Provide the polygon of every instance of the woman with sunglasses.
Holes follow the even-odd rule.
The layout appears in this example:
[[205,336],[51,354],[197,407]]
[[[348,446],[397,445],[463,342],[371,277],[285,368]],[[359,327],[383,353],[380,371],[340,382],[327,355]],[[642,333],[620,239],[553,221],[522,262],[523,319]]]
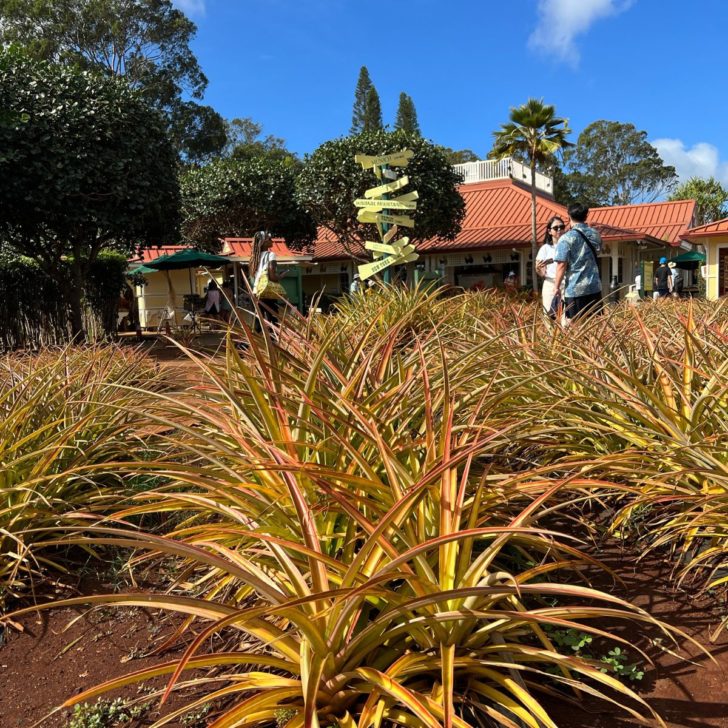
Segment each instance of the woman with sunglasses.
[[562,218],[554,215],[547,223],[544,241],[537,254],[536,261],[537,273],[543,277],[542,294],[542,304],[545,311],[549,312],[555,292],[554,280],[556,273],[556,264],[553,260],[557,242],[565,230],[565,224]]

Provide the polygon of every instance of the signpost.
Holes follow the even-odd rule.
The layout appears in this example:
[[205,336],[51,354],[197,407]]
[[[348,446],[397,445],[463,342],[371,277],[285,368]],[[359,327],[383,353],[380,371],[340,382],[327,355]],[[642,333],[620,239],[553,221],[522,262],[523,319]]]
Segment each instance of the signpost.
[[353,202],[358,209],[357,218],[360,222],[376,224],[382,242],[366,241],[365,249],[372,251],[374,261],[357,267],[360,277],[365,280],[383,271],[385,276],[385,281],[389,280],[389,267],[413,261],[419,257],[407,236],[394,240],[399,227],[414,228],[414,220],[406,215],[393,214],[394,211],[416,211],[418,195],[417,191],[412,191],[393,197],[389,197],[409,184],[409,179],[406,175],[398,177],[396,171],[389,167],[406,167],[414,154],[412,150],[403,150],[399,152],[376,156],[360,154],[355,155],[355,161],[361,164],[364,169],[372,169],[378,180],[391,180],[364,191],[364,198],[357,199]]

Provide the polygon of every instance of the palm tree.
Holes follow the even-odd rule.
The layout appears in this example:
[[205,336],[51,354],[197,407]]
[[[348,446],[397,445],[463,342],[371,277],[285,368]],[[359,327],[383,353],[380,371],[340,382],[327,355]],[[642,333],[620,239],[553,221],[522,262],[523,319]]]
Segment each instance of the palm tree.
[[510,110],[510,121],[502,125],[500,130],[493,133],[495,140],[489,157],[497,159],[508,157],[527,160],[531,170],[532,275],[535,288],[537,279],[535,270],[537,249],[536,207],[536,191],[535,182],[537,166],[545,166],[554,161],[559,151],[573,144],[565,139],[571,132],[566,119],[555,116],[555,107],[551,105],[544,105],[543,100],[529,99],[526,103]]

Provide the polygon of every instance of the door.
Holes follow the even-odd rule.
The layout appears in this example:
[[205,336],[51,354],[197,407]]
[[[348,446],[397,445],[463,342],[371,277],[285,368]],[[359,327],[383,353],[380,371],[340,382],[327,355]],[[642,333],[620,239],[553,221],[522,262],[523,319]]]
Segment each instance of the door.
[[721,248],[718,250],[719,256],[718,285],[718,295],[721,296],[728,295],[728,248]]

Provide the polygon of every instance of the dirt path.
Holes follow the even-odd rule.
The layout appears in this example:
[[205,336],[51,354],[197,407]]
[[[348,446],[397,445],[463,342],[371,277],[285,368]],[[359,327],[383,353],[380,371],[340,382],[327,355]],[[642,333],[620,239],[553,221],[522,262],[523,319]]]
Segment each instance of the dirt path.
[[[628,623],[612,631],[646,652],[655,662],[654,666],[644,665],[645,674],[642,680],[631,685],[661,716],[669,728],[728,728],[728,630],[722,629],[713,643],[709,640],[728,613],[726,594],[694,597],[686,590],[674,590],[670,562],[661,555],[649,555],[639,562],[634,553],[622,552],[613,543],[606,551],[593,554],[617,572],[624,581],[624,585],[614,585],[608,577],[600,578],[594,586],[628,600],[670,625],[679,629],[706,647],[713,659],[685,640],[679,650],[654,630]],[[554,717],[560,728],[635,728],[636,722],[619,719],[603,704],[584,699],[581,710],[569,706],[556,706]],[[676,654],[661,650],[660,645],[668,648]],[[635,651],[630,657],[639,657]]]

